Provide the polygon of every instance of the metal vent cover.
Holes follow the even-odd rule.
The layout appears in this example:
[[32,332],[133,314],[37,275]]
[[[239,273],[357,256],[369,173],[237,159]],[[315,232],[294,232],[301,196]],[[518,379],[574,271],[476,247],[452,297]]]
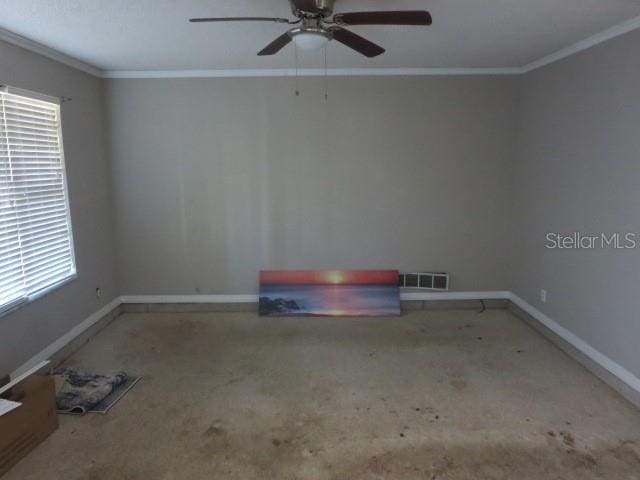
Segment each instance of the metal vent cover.
[[449,290],[449,273],[430,273],[422,272],[420,273],[401,273],[399,276],[399,287],[404,288],[414,288],[439,291],[445,291]]

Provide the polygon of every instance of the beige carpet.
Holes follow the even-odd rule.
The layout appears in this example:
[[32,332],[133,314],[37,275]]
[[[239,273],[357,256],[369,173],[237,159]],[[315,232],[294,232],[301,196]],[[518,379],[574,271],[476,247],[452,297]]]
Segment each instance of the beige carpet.
[[404,479],[640,479],[640,412],[507,311],[491,310],[479,315],[470,311],[419,311],[389,319],[260,318],[248,313],[184,314],[127,314],[119,318],[66,363],[93,371],[129,370],[144,378],[107,416],[63,417],[60,429],[2,480],[149,479]]

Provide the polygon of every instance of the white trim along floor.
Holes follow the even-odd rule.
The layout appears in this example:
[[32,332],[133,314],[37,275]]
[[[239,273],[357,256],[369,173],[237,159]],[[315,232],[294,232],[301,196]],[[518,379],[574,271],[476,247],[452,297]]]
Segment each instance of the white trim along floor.
[[[640,379],[623,367],[597,350],[582,339],[512,292],[506,291],[484,291],[480,292],[401,292],[401,300],[405,309],[458,308],[475,308],[482,302],[498,302],[488,305],[494,308],[506,308],[535,328],[552,342],[617,391],[630,401],[640,407]],[[151,305],[159,306],[154,311],[174,312],[250,310],[258,300],[258,295],[246,294],[236,295],[125,295],[116,298],[94,313],[22,365],[11,374],[12,379],[30,369],[44,360],[51,359],[54,365],[61,361],[124,311],[149,311]]]

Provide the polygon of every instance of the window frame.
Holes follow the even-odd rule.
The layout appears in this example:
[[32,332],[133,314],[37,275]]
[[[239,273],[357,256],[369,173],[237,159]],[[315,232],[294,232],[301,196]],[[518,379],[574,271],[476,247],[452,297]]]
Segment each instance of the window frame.
[[73,232],[73,224],[71,216],[71,209],[66,166],[66,159],[64,145],[62,111],[61,104],[63,103],[60,98],[50,96],[43,94],[5,85],[0,85],[0,93],[18,96],[28,99],[49,103],[55,106],[57,115],[57,133],[60,155],[60,168],[62,176],[62,190],[64,195],[66,220],[68,229],[69,243],[69,255],[71,262],[71,270],[67,275],[49,284],[4,304],[0,304],[0,318],[15,311],[20,308],[70,283],[78,278],[78,271],[75,252],[75,238]]

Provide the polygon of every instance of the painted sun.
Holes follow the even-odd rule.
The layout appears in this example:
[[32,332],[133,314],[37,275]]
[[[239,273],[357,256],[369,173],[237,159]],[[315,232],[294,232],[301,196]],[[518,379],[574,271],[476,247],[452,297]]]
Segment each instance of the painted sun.
[[344,276],[341,272],[335,271],[333,272],[331,271],[326,273],[326,279],[327,283],[334,284],[339,284],[344,282],[345,281],[345,277]]

